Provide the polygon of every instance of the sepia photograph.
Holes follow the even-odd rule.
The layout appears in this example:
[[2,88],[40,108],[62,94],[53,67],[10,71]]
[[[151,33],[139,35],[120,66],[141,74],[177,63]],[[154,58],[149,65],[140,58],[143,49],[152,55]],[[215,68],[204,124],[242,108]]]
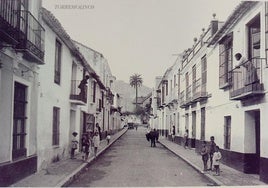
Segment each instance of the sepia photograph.
[[267,94],[268,86],[268,1],[220,0],[54,0],[0,0],[0,187],[206,187],[210,186],[245,187],[268,187],[268,98]]

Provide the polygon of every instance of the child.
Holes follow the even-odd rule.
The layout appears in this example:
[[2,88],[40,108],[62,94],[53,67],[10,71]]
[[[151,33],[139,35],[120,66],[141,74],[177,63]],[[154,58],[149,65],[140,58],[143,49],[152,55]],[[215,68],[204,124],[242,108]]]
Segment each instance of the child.
[[73,137],[71,141],[71,159],[76,159],[74,157],[75,151],[78,147],[78,141],[76,137],[78,134],[77,132],[74,132],[72,133]]
[[84,133],[82,139],[82,151],[83,153],[82,158],[86,163],[89,155],[89,150],[90,144],[89,135],[86,133]]
[[206,145],[206,141],[203,141],[201,152],[203,164],[204,166],[203,172],[204,170],[204,172],[207,171],[207,164],[209,156],[208,149]]
[[109,144],[111,137],[109,133],[108,133],[106,138],[107,142],[107,146]]
[[213,163],[216,173],[215,175],[218,176],[220,175],[220,167],[219,169],[220,161],[221,157],[222,157],[220,152],[219,150],[219,146],[216,146],[215,149],[215,151],[213,155]]

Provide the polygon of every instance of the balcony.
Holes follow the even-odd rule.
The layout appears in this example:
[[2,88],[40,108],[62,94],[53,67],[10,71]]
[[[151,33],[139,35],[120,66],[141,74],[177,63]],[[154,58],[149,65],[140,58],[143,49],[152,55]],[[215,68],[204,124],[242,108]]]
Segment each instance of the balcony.
[[190,84],[188,87],[187,85],[186,92],[186,104],[189,105],[191,104],[192,96],[192,87]]
[[185,93],[183,90],[179,95],[179,104],[180,108],[185,108],[187,106],[186,103],[185,97]]
[[71,83],[71,88],[70,101],[72,104],[81,105],[86,105],[87,101],[87,87],[85,84],[84,90],[82,90],[79,88],[78,87],[81,81],[79,80],[72,80]]
[[251,59],[245,62],[241,65],[236,67],[231,71],[232,81],[232,87],[230,91],[230,99],[233,100],[244,100],[253,97],[260,97],[264,95],[265,94],[264,90],[263,79],[263,71],[265,67],[266,63],[266,59],[256,58]]
[[31,62],[35,62],[39,64],[44,64],[44,34],[45,30],[38,21],[29,11],[23,10],[19,10],[20,4],[18,0],[0,0],[0,40],[4,42],[8,43],[8,46],[12,46],[18,51],[23,52],[24,58]]
[[5,42],[11,45],[15,45],[14,46],[18,44],[18,38],[19,32],[18,28],[19,22],[18,12],[16,11],[18,5],[16,1],[5,0],[1,0],[0,3],[0,40]]
[[17,51],[22,51],[24,54],[24,58],[32,62],[35,62],[39,64],[43,64],[44,62],[44,33],[45,31],[41,24],[36,19],[29,11],[18,11],[20,16],[19,23],[20,21],[19,27],[20,25],[19,36],[19,43],[16,47]]
[[202,82],[201,78],[197,80],[193,83],[192,98],[192,102],[199,102],[207,99],[208,97],[208,93],[206,91],[206,83],[203,83],[202,85],[201,80]]

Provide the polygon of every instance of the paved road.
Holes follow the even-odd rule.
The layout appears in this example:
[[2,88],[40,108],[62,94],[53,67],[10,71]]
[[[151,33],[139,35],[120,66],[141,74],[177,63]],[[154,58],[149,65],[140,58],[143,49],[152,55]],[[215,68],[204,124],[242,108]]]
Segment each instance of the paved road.
[[130,130],[118,140],[101,156],[93,163],[88,168],[86,172],[82,174],[71,184],[68,186],[77,187],[75,186],[84,187],[107,187],[105,186],[114,187],[151,187],[156,186],[160,187],[167,186],[205,186],[211,183],[201,174],[200,174],[182,160],[159,144],[154,148],[150,147],[150,143],[145,138],[146,129],[139,127],[138,131],[134,130]]

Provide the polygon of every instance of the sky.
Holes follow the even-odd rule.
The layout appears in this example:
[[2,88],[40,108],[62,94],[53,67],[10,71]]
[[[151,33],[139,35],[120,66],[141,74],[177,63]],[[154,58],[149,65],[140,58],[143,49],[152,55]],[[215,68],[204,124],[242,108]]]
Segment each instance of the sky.
[[43,7],[52,12],[72,39],[81,43],[103,54],[108,61],[113,75],[115,76],[117,80],[122,80],[128,83],[130,76],[136,73],[141,75],[143,79],[143,85],[150,87],[154,87],[155,76],[162,76],[167,69],[174,64],[178,54],[191,47],[195,37],[199,38],[203,28],[207,29],[213,17],[214,12],[218,21],[225,21],[240,1],[236,0],[43,0]]

